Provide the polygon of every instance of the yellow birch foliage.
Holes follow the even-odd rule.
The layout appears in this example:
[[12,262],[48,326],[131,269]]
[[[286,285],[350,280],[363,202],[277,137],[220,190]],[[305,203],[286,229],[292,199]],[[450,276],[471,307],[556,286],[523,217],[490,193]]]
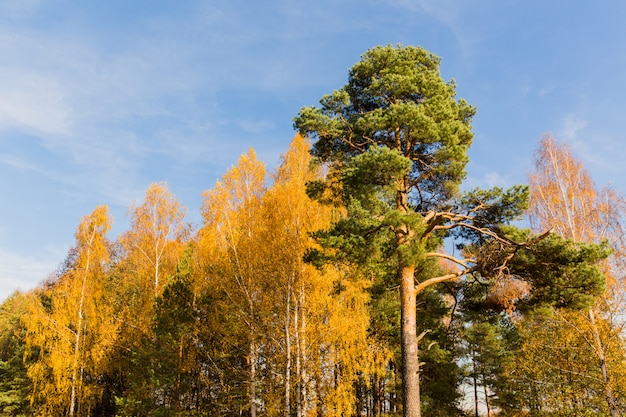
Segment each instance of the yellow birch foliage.
[[310,145],[303,136],[295,135],[264,199],[266,230],[267,269],[271,281],[272,297],[276,301],[277,325],[270,339],[280,344],[279,355],[274,359],[276,370],[281,373],[284,406],[278,408],[290,412],[294,409],[297,415],[350,415],[355,409],[356,401],[354,387],[358,378],[381,369],[386,353],[381,354],[375,347],[370,346],[368,341],[369,313],[368,309],[369,297],[367,280],[346,278],[347,273],[328,267],[324,274],[303,260],[306,251],[317,245],[310,236],[311,232],[329,227],[337,209],[310,199],[306,194],[306,183],[322,178],[322,167],[311,167]]
[[232,167],[216,184],[214,189],[204,193],[202,211],[204,225],[200,232],[200,254],[204,256],[205,262],[214,266],[214,270],[226,275],[225,279],[232,285],[233,290],[240,293],[247,308],[253,308],[260,295],[259,289],[256,285],[256,269],[259,257],[255,260],[259,242],[254,240],[263,224],[261,210],[262,198],[265,192],[265,165],[257,160],[255,153],[251,148],[248,153],[240,157],[237,165]]
[[519,326],[519,333],[523,343],[516,353],[508,370],[510,387],[519,396],[520,406],[525,409],[539,411],[559,410],[562,415],[578,415],[585,410],[606,410],[606,400],[602,394],[601,379],[597,356],[590,349],[590,340],[586,340],[580,326],[585,315],[557,311],[549,315],[539,314],[525,319]]
[[128,347],[137,346],[142,337],[152,338],[151,322],[153,315],[155,298],[161,294],[169,276],[173,275],[184,250],[190,231],[190,226],[184,222],[185,209],[168,188],[166,183],[151,183],[145,192],[144,202],[129,209],[130,229],[120,236],[119,242],[123,250],[123,256],[117,267],[116,273],[121,276],[119,289],[122,319],[126,326],[124,332],[128,340],[123,343]]
[[75,248],[71,251],[66,269],[57,279],[42,290],[23,319],[26,330],[27,351],[38,353],[36,360],[27,372],[33,383],[33,402],[42,405],[37,409],[44,414],[61,415],[88,415],[90,406],[99,398],[100,388],[97,383],[98,376],[107,367],[107,356],[117,336],[117,324],[113,318],[112,306],[106,291],[107,272],[110,262],[109,245],[105,235],[110,228],[111,223],[106,206],[99,206],[90,215],[85,217],[77,228]]
[[261,265],[265,262],[261,251],[264,245],[260,231],[263,226],[261,207],[265,188],[265,165],[257,159],[255,153],[251,148],[248,153],[240,157],[237,165],[231,168],[216,185],[214,189],[204,193],[202,212],[204,224],[200,232],[200,261],[208,275],[206,286],[216,286],[227,295],[232,315],[239,322],[233,326],[241,332],[234,344],[240,343],[244,345],[247,366],[246,373],[246,402],[241,406],[247,409],[251,417],[255,417],[260,404],[259,395],[259,352],[261,348],[261,330],[264,313],[263,269]]
[[308,198],[305,191],[306,182],[320,178],[321,169],[311,167],[310,145],[303,137],[296,135],[276,172],[271,188],[265,185],[265,170],[252,150],[240,157],[238,164],[230,169],[211,191],[204,193],[203,213],[204,224],[199,236],[200,262],[207,274],[207,286],[219,287],[227,296],[228,307],[246,332],[239,337],[247,342],[247,407],[249,414],[278,415],[339,415],[355,410],[354,382],[371,364],[374,350],[368,346],[367,333],[369,322],[367,285],[361,280],[351,279],[331,268],[324,274],[303,261],[306,251],[315,244],[309,233],[329,226],[334,210]]
[[320,411],[325,416],[337,416],[352,415],[355,411],[357,402],[355,385],[361,377],[367,382],[372,374],[384,374],[386,365],[392,356],[390,352],[378,346],[372,341],[368,339],[369,315],[368,305],[370,300],[368,290],[368,280],[350,278],[340,271],[327,271],[315,291],[317,296],[317,310],[324,313],[324,317],[315,317],[314,333],[319,344],[316,347],[318,357],[314,362],[319,362],[319,368],[314,370],[321,384],[315,388],[321,390],[323,406]]
[[[607,291],[590,310],[582,312],[556,311],[547,335],[545,323],[533,323],[530,318],[521,323],[527,347],[547,346],[533,351],[532,359],[546,365],[536,368],[541,375],[534,375],[532,379],[544,383],[546,391],[546,402],[556,404],[583,404],[590,407],[594,398],[604,398],[604,409],[614,416],[618,415],[616,396],[624,395],[618,387],[626,374],[623,359],[625,353],[622,335],[625,306],[623,295],[626,288],[624,278],[625,249],[621,222],[624,211],[624,200],[612,189],[598,190],[579,160],[574,158],[568,146],[557,142],[549,135],[541,141],[536,157],[535,168],[530,177],[530,206],[528,212],[533,228],[539,231],[549,229],[562,236],[571,240],[596,243],[607,241],[614,251],[610,258],[601,267],[607,278]],[[551,390],[546,387],[558,384],[563,386],[559,389]],[[531,328],[536,328],[543,331],[525,331]]]
[[308,142],[296,134],[274,177],[274,182],[264,197],[264,215],[263,244],[267,285],[267,294],[274,302],[271,313],[274,318],[266,328],[270,359],[275,377],[265,383],[266,402],[270,407],[270,415],[290,415],[293,409],[297,414],[302,416],[309,402],[307,396],[310,379],[310,338],[311,316],[309,299],[312,280],[319,272],[303,261],[304,253],[313,243],[308,233],[328,225],[328,210],[307,198],[304,185],[318,176],[318,170],[312,169]]
[[189,226],[183,222],[185,215],[185,211],[183,207],[173,194],[169,191],[166,183],[151,183],[146,191],[144,200],[142,204],[131,208],[129,212],[131,226],[130,230],[121,237],[121,241],[126,251],[128,257],[134,265],[134,274],[141,278],[140,286],[155,296],[161,293],[167,277],[175,272],[176,266],[185,247],[184,243],[189,234]]

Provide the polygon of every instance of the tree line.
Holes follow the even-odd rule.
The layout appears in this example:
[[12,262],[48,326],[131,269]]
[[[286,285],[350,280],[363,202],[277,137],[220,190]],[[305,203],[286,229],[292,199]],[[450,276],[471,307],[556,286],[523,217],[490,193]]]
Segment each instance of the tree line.
[[[540,142],[528,186],[461,192],[475,108],[455,96],[455,83],[440,78],[440,59],[419,47],[389,46],[370,49],[350,71],[347,85],[320,100],[320,106],[303,108],[293,121],[298,131],[278,166],[269,173],[251,148],[202,198],[202,223],[196,231],[185,220],[185,209],[163,182],[150,185],[143,200],[129,209],[130,228],[112,241],[108,236],[112,221],[106,206],[97,207],[76,227],[76,241],[57,271],[32,291],[14,293],[0,305],[0,414],[11,416],[354,416],[618,416],[626,413],[624,323],[624,200],[613,188],[598,189],[567,146],[547,136]],[[515,226],[524,218],[530,219],[530,230]]]

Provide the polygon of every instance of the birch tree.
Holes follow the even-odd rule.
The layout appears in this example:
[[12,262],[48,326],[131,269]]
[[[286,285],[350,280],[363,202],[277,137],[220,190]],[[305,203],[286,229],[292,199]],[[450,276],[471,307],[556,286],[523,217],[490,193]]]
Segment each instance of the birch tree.
[[282,336],[273,338],[280,341],[275,360],[281,364],[283,380],[283,410],[285,416],[291,416],[294,409],[296,416],[304,416],[307,412],[310,389],[311,365],[309,348],[311,344],[311,315],[316,313],[311,311],[311,297],[313,280],[320,273],[313,267],[305,263],[303,259],[306,251],[313,243],[309,233],[330,223],[331,210],[308,198],[305,192],[305,183],[320,178],[320,170],[311,168],[310,146],[302,136],[296,134],[275,175],[274,182],[265,196],[264,217],[266,223],[265,236],[267,255],[271,261],[267,267],[276,285],[273,290],[274,298],[280,301],[276,304]]
[[282,325],[282,338],[277,328],[270,340],[280,341],[276,357],[272,358],[277,368],[283,370],[284,415],[307,416],[313,411],[318,415],[340,415],[357,411],[358,401],[355,391],[357,381],[384,367],[384,358],[387,352],[381,350],[368,339],[370,316],[368,309],[370,279],[354,275],[354,271],[328,266],[320,270],[304,260],[309,250],[318,246],[310,233],[330,225],[332,218],[341,210],[320,203],[307,197],[305,184],[322,178],[323,169],[311,165],[310,144],[301,136],[296,134],[276,173],[273,181],[264,198],[265,242],[268,277],[275,286],[268,288],[278,313],[276,323]]
[[[529,216],[534,228],[538,230],[550,228],[560,235],[571,240],[598,243],[607,240],[614,253],[600,266],[607,277],[607,289],[594,305],[583,314],[556,311],[555,316],[560,321],[561,331],[575,336],[563,336],[558,339],[572,337],[584,341],[588,348],[587,352],[596,358],[601,389],[610,415],[615,417],[621,414],[614,391],[620,373],[624,372],[621,360],[624,354],[623,332],[624,326],[623,314],[625,310],[624,297],[625,261],[624,230],[622,226],[625,202],[614,190],[607,188],[599,190],[580,161],[575,158],[567,145],[558,142],[550,136],[545,136],[540,143],[536,156],[534,169],[530,176],[530,199]],[[593,373],[583,372],[592,384],[595,379]]]
[[108,354],[117,336],[117,327],[105,289],[110,258],[108,242],[105,235],[112,225],[107,206],[100,206],[82,220],[76,231],[76,246],[70,253],[67,268],[40,296],[38,302],[32,304],[24,320],[27,331],[26,341],[29,349],[37,349],[39,353],[38,360],[28,368],[28,375],[33,381],[33,398],[52,414],[66,414],[71,417],[80,415],[88,416],[101,391],[96,382],[99,375],[106,367]]
[[185,247],[184,243],[189,233],[189,227],[184,221],[185,211],[181,204],[168,189],[166,183],[152,183],[146,191],[144,201],[139,205],[133,207],[129,210],[131,227],[121,238],[128,257],[134,263],[134,273],[147,281],[141,287],[146,289],[155,297],[159,295],[165,283],[164,277],[175,272],[175,268]]
[[262,209],[262,198],[266,190],[265,179],[266,173],[264,164],[257,160],[255,152],[251,149],[248,153],[240,157],[237,165],[231,168],[216,185],[214,189],[204,193],[204,200],[202,210],[204,225],[200,233],[201,244],[205,251],[213,251],[206,257],[208,277],[225,293],[239,323],[245,330],[242,334],[247,344],[245,355],[247,366],[246,378],[247,396],[245,407],[251,417],[256,417],[260,407],[259,390],[259,353],[261,346],[261,326],[264,300],[262,263],[258,254],[264,243],[260,239],[260,230],[263,226]]

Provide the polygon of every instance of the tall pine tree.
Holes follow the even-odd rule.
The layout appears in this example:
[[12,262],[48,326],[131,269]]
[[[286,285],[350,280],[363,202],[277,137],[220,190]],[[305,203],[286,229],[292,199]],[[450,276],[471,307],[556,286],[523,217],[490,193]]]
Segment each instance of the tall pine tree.
[[[317,237],[332,251],[329,255],[347,257],[357,263],[394,259],[397,283],[400,289],[403,400],[403,412],[406,417],[420,417],[420,361],[418,353],[417,298],[427,287],[463,276],[479,275],[488,280],[499,281],[509,276],[514,258],[523,253],[515,274],[523,279],[533,280],[537,271],[529,268],[538,258],[529,249],[547,236],[535,237],[503,227],[506,222],[519,217],[526,207],[527,189],[519,186],[507,191],[498,189],[474,192],[460,198],[458,188],[465,175],[466,153],[473,136],[470,125],[475,109],[455,96],[455,83],[442,80],[439,69],[440,59],[420,47],[404,46],[384,46],[368,50],[352,68],[346,86],[320,99],[320,107],[303,107],[295,119],[295,127],[303,134],[313,138],[313,155],[328,166],[329,174],[326,180],[309,184],[309,195],[322,199],[338,201],[347,208],[347,215]],[[456,258],[442,251],[443,238],[453,232],[462,243],[464,257]],[[573,285],[578,289],[593,289],[603,281],[601,276]],[[450,273],[438,273],[438,260],[449,260],[458,267]],[[559,243],[552,239],[539,257],[548,257]],[[547,284],[546,295],[555,288]]]

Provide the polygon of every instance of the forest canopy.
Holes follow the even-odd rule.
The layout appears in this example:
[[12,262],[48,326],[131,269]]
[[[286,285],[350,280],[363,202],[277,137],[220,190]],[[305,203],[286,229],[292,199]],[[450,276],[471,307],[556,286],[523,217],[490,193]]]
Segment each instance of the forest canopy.
[[[129,209],[129,229],[113,240],[108,234],[113,220],[106,205],[98,206],[77,224],[74,244],[56,272],[32,291],[14,293],[0,305],[0,415],[97,416],[439,416],[494,415],[507,416],[623,415],[626,411],[626,378],[624,334],[624,198],[614,189],[597,187],[567,146],[548,136],[539,142],[528,185],[464,191],[468,150],[473,140],[471,121],[477,109],[456,96],[456,83],[441,79],[440,58],[419,47],[390,45],[372,48],[349,70],[347,85],[321,98],[319,107],[304,107],[293,119],[297,132],[277,167],[269,171],[251,148],[202,197],[202,224],[196,229],[186,222],[186,210],[163,181],[149,185],[143,200]],[[519,228],[525,219],[532,227]]]

